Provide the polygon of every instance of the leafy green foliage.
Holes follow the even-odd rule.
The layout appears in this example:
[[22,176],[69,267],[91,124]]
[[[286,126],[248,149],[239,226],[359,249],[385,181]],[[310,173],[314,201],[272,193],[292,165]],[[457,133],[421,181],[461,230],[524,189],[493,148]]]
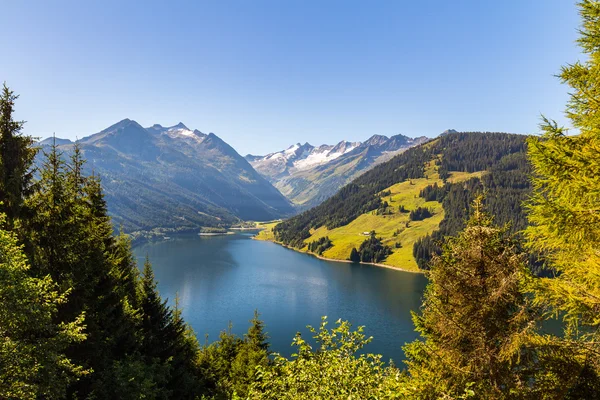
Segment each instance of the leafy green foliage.
[[115,238],[99,178],[83,174],[85,161],[79,146],[75,143],[67,161],[55,144],[49,147],[39,172],[39,181],[30,186],[30,165],[36,150],[20,148],[32,144],[32,138],[18,135],[23,124],[10,120],[15,97],[6,87],[0,101],[2,113],[2,135],[0,139],[0,151],[13,149],[10,155],[0,153],[0,169],[9,180],[0,181],[0,200],[13,218],[8,222],[3,217],[0,223],[11,231],[0,231],[0,330],[2,337],[0,353],[0,397],[19,398],[93,398],[97,399],[182,398],[197,398],[204,393],[197,362],[199,347],[193,334],[181,318],[180,311],[168,309],[158,295],[148,263],[145,279],[141,282],[128,237],[121,234]]
[[[444,210],[444,218],[436,231],[415,242],[413,249],[413,254],[420,268],[427,269],[433,254],[441,254],[441,244],[445,237],[455,235],[463,229],[471,211],[471,203],[478,194],[486,192],[485,202],[486,208],[495,218],[496,223],[502,226],[507,224],[511,233],[518,233],[527,227],[527,219],[522,204],[531,193],[531,186],[529,180],[530,167],[524,152],[517,152],[503,157],[495,164],[480,178],[472,178],[465,182],[455,183],[448,182],[442,186],[432,185],[421,191],[421,197],[431,198],[442,202]],[[529,263],[534,273],[539,274],[543,272],[540,265],[533,258]],[[525,136],[521,138],[522,142],[526,140]]]
[[312,327],[308,327],[316,343],[314,347],[298,333],[291,344],[298,349],[289,360],[276,353],[272,368],[260,367],[257,381],[252,385],[248,399],[344,399],[364,399],[375,398],[382,399],[401,398],[401,382],[404,377],[397,368],[385,366],[380,355],[366,354],[356,354],[372,340],[364,335],[364,327],[360,327],[355,331],[351,331],[351,325],[346,321],[338,320],[331,330],[327,329],[327,320],[324,316],[318,330]]
[[[55,399],[64,397],[69,383],[88,372],[72,361],[66,354],[68,347],[73,344],[82,342],[86,337],[83,327],[83,314],[68,322],[56,323],[55,318],[59,307],[66,302],[68,293],[60,293],[50,277],[36,278],[29,276],[29,266],[22,247],[18,245],[15,234],[4,230],[0,231],[0,397],[5,398],[34,399],[41,397]],[[0,222],[4,223],[5,217],[1,215]]]
[[427,186],[427,187],[420,191],[419,196],[423,198],[427,201],[433,201],[442,202],[445,196],[447,191],[448,185],[440,186],[436,182],[432,185]]
[[161,299],[157,289],[156,283],[150,262],[146,258],[141,285],[140,307],[141,315],[141,331],[143,335],[140,351],[144,356],[148,364],[153,366],[153,376],[156,376],[163,385],[154,389],[155,397],[174,398],[186,398],[194,394],[199,395],[202,391],[201,382],[198,378],[199,374],[199,366],[195,359],[199,351],[198,344],[193,335],[180,317],[180,312],[177,307],[173,310],[167,306],[166,301]]

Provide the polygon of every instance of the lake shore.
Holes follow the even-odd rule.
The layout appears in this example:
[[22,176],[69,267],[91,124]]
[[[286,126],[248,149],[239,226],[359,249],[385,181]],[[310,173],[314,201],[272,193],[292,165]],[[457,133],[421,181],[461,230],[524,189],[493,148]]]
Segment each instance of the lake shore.
[[300,250],[286,245],[280,242],[272,240],[268,240],[258,239],[253,236],[252,239],[254,240],[265,241],[273,243],[294,251],[304,254],[312,256],[325,261],[345,263],[353,263],[373,266],[390,269],[398,271],[411,273],[418,274],[423,274],[426,272],[422,270],[411,270],[384,264],[380,263],[355,262],[348,260],[343,260],[324,257],[316,254]]

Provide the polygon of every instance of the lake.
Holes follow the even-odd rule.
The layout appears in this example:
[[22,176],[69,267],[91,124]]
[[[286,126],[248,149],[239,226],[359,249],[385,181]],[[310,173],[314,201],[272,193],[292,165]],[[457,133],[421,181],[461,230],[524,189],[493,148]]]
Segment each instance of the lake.
[[383,354],[386,361],[391,358],[399,362],[404,357],[400,346],[417,338],[411,319],[410,310],[418,310],[427,279],[422,275],[367,265],[326,261],[287,249],[274,243],[252,240],[252,233],[237,233],[233,235],[217,236],[179,235],[168,240],[146,243],[135,247],[134,251],[141,269],[146,255],[150,256],[161,295],[173,304],[176,293],[179,293],[184,318],[194,329],[202,344],[207,333],[209,342],[216,340],[219,333],[232,323],[234,333],[241,335],[246,331],[255,309],[260,312],[270,338],[271,349],[288,356],[295,350],[290,345],[296,332],[301,331],[304,337],[310,337],[305,325],[319,326],[321,315],[327,315],[331,328],[339,317],[350,322],[355,326],[366,325],[365,334],[375,339],[366,347],[367,352]]

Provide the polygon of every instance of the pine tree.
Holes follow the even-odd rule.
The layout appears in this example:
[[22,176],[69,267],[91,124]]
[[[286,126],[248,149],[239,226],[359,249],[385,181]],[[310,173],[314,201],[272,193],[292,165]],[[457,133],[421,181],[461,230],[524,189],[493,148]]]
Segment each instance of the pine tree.
[[269,362],[269,349],[268,336],[264,330],[264,322],[259,318],[260,314],[255,310],[253,319],[251,320],[251,324],[247,332],[244,337],[244,341],[231,365],[230,378],[233,383],[233,388],[235,393],[242,398],[246,398],[250,387],[256,379],[257,368],[261,367],[264,368],[268,366]]
[[33,175],[32,166],[37,151],[33,146],[33,140],[30,136],[22,135],[23,121],[15,121],[13,117],[14,104],[18,97],[4,83],[0,97],[0,200],[2,204],[0,208],[6,215],[6,221],[9,227],[13,227],[15,221],[21,214],[25,197],[30,194]]
[[579,3],[580,12],[583,22],[578,43],[589,59],[562,68],[560,75],[562,82],[571,86],[571,98],[567,107],[567,116],[580,134],[572,135],[552,121],[544,119],[542,124],[543,136],[528,139],[528,155],[534,171],[534,194],[528,206],[531,226],[525,231],[531,250],[544,254],[549,266],[558,273],[553,278],[533,280],[531,284],[538,305],[548,307],[549,315],[562,315],[565,322],[564,339],[546,337],[544,343],[550,348],[554,348],[570,366],[570,374],[564,374],[560,384],[567,391],[577,391],[591,385],[600,393],[600,107],[600,2],[585,0]]
[[418,340],[405,347],[408,369],[411,376],[410,386],[416,398],[456,398],[472,391],[480,399],[524,398],[529,391],[528,384],[531,372],[525,367],[531,355],[518,344],[523,334],[534,326],[520,282],[525,274],[524,257],[517,253],[513,241],[506,237],[506,230],[495,227],[489,217],[481,211],[481,198],[474,205],[475,211],[467,226],[457,237],[448,239],[441,256],[434,258],[429,274],[429,282],[425,294],[421,314],[413,314],[413,320],[424,341]]
[[162,300],[158,292],[153,270],[148,258],[146,256],[142,278],[142,297],[140,302],[142,313],[142,326],[144,337],[142,351],[147,357],[163,360],[167,360],[171,353],[171,324],[173,317],[172,313],[165,300]]
[[156,391],[167,398],[192,399],[200,396],[203,391],[202,381],[199,373],[198,358],[199,347],[194,333],[183,320],[179,306],[179,298],[175,300],[175,310],[169,307],[166,300],[162,300],[158,292],[155,277],[148,257],[146,257],[141,285],[141,297],[140,302],[142,314],[142,327],[143,343],[141,351],[146,358],[149,365],[154,365],[156,369],[164,379],[164,384]]
[[268,341],[269,337],[265,330],[264,322],[260,318],[260,313],[255,309],[253,318],[250,321],[251,325],[248,330],[247,334],[245,336],[245,341],[256,348],[264,351],[268,353],[269,349],[269,343]]
[[72,291],[69,300],[60,306],[56,317],[58,321],[68,321],[85,312],[88,340],[69,347],[67,354],[77,363],[93,371],[69,388],[70,394],[82,397],[112,398],[116,389],[132,393],[132,398],[138,398],[141,394],[134,391],[144,389],[131,379],[137,374],[144,376],[142,357],[138,355],[139,342],[136,331],[137,311],[133,304],[137,297],[126,289],[120,267],[114,263],[118,249],[112,236],[112,228],[106,210],[98,179],[84,177],[81,172],[83,161],[82,156],[75,151],[71,158],[71,164],[66,164],[55,142],[48,153],[40,171],[40,179],[35,191],[27,200],[27,205],[32,211],[32,217],[25,222],[28,251],[33,264],[32,273],[38,277],[48,274],[56,281],[61,289]]
[[360,255],[358,251],[357,251],[355,247],[353,247],[350,254],[349,260],[355,262],[360,262]]
[[44,153],[44,159],[40,172],[40,179],[34,194],[27,199],[26,205],[32,212],[31,218],[26,221],[26,236],[28,240],[27,248],[29,257],[32,261],[33,271],[40,276],[50,274],[55,281],[65,288],[70,288],[72,283],[71,274],[68,268],[50,267],[68,259],[67,254],[69,250],[67,244],[73,243],[71,239],[74,232],[67,228],[73,217],[73,199],[67,194],[67,180],[64,161],[62,155],[54,141],[49,151]]
[[167,385],[173,394],[173,398],[188,399],[195,399],[202,396],[206,393],[204,378],[200,373],[199,357],[200,347],[194,331],[184,320],[182,316],[182,311],[179,305],[179,296],[176,295],[172,321],[171,324],[173,328],[173,354],[171,362],[171,378]]

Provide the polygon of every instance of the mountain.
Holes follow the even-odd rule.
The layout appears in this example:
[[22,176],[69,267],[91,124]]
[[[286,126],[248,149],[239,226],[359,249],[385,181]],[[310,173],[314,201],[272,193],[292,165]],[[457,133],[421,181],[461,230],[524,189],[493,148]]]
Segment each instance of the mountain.
[[[444,135],[408,150],[373,168],[343,187],[333,196],[319,205],[276,225],[272,230],[260,234],[265,239],[274,240],[302,251],[311,251],[328,258],[344,260],[353,259],[381,263],[400,268],[411,270],[426,268],[432,253],[439,252],[438,243],[446,236],[455,234],[464,227],[471,201],[476,194],[486,192],[486,209],[495,216],[495,222],[502,226],[509,223],[514,233],[526,227],[526,219],[521,204],[530,195],[529,166],[526,157],[526,136],[506,133],[472,132],[449,132]],[[370,231],[376,231],[372,239]]]
[[401,135],[397,135],[390,138],[380,135],[375,135],[364,142],[354,142],[342,141],[335,145],[323,145],[316,147],[306,143],[302,145],[298,143],[285,150],[263,156],[247,155],[246,158],[256,170],[266,178],[288,198],[305,209],[319,204],[334,194],[341,187],[356,177],[378,164],[411,147],[424,142],[428,138],[422,137],[414,139]]
[[49,146],[53,144],[54,143],[56,143],[56,145],[65,145],[74,143],[71,140],[67,139],[56,138],[50,137],[38,142],[38,145],[43,146]]
[[[133,120],[125,119],[99,132],[78,141],[86,159],[86,172],[100,174],[106,195],[109,211],[116,225],[122,225],[127,232],[152,230],[156,228],[171,229],[189,229],[202,227],[225,227],[243,220],[265,221],[291,215],[295,210],[288,200],[264,178],[253,169],[251,165],[230,146],[213,133],[205,134],[197,130],[191,130],[182,123],[167,128],[157,124],[146,129]],[[73,142],[56,139],[59,150],[68,155],[73,147]],[[49,146],[54,139],[47,139],[39,143],[43,147]]]

